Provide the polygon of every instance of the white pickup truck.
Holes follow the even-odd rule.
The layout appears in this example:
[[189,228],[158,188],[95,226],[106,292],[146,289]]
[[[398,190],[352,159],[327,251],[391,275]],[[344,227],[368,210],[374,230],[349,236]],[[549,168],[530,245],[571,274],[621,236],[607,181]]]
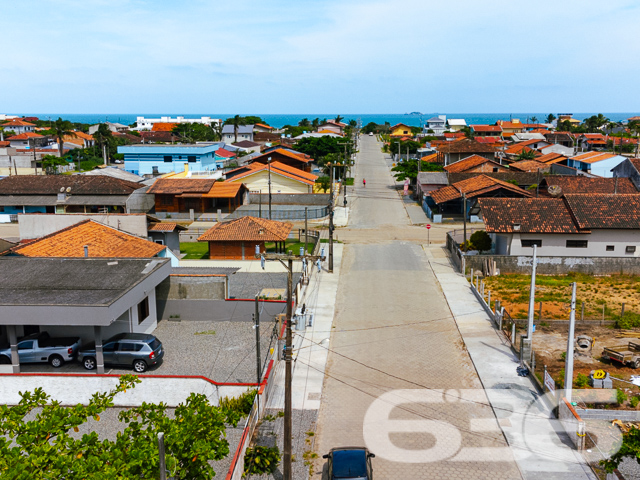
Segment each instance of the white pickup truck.
[[[56,368],[62,366],[64,362],[74,360],[80,344],[80,337],[58,337],[54,338],[50,337],[48,333],[43,332],[30,335],[20,339],[18,342],[18,353],[20,363],[49,363]],[[4,345],[0,347],[0,364],[11,364],[11,351],[9,345]]]

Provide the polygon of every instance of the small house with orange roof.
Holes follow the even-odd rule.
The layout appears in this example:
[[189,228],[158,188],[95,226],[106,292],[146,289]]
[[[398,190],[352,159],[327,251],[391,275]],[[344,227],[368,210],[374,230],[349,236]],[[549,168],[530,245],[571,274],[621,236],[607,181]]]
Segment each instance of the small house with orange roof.
[[17,135],[28,132],[34,132],[35,128],[35,124],[19,119],[15,118],[1,124],[0,123],[0,127],[5,131],[13,131]]
[[6,138],[12,148],[26,149],[31,148],[35,145],[37,147],[46,147],[49,143],[49,138],[38,134],[34,132],[25,132]]
[[225,174],[227,182],[236,183],[240,182],[246,184],[247,188],[252,192],[261,192],[266,194],[269,190],[269,183],[271,186],[271,190],[272,194],[289,194],[314,193],[314,186],[318,176],[291,166],[278,162],[272,162],[265,164],[257,162],[249,164],[227,172]]
[[286,241],[293,228],[293,224],[248,216],[244,216],[230,221],[217,223],[198,238],[198,242],[208,242],[209,259],[228,260],[255,260],[256,245],[263,254],[266,250],[265,243],[274,243],[277,251],[284,253]]
[[92,135],[79,131],[74,131],[73,135],[67,135],[63,137],[63,140],[65,148],[87,148],[92,146],[96,143]]
[[518,119],[513,119],[509,121],[497,120],[496,125],[501,127],[502,131],[508,134],[523,133],[525,130],[524,124]]
[[473,124],[469,126],[469,127],[474,136],[481,137],[500,137],[503,131],[500,125],[481,125]]
[[390,137],[398,138],[401,137],[413,137],[411,127],[402,123],[398,123],[390,128]]
[[265,133],[269,133],[273,132],[274,128],[268,125],[260,123],[256,123],[253,128],[254,132],[255,133],[260,132]]
[[477,155],[472,155],[468,157],[450,165],[444,167],[445,171],[452,173],[472,172],[476,173],[499,172],[510,171],[507,167],[493,160]]
[[161,122],[157,122],[159,123],[154,123],[151,130],[153,132],[172,132],[174,128],[178,125],[177,123]]
[[156,215],[168,218],[190,218],[192,210],[195,218],[207,213],[216,214],[219,208],[222,213],[231,213],[247,201],[247,188],[243,182],[230,183],[217,181],[213,179],[181,178],[169,178],[158,178],[146,192],[155,196],[155,207]]
[[306,172],[311,172],[311,170],[313,159],[308,155],[279,145],[265,149],[261,155],[253,157],[249,162],[266,164],[270,162],[279,162]]
[[337,122],[334,120],[329,120],[317,126],[317,131],[320,133],[333,133],[343,135],[344,129],[347,125],[342,122]]

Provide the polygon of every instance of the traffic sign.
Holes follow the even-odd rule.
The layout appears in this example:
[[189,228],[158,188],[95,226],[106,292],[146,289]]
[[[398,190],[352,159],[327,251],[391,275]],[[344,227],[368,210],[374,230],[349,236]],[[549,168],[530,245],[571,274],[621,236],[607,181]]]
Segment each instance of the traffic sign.
[[430,229],[431,227],[430,223],[429,225],[428,223],[426,226],[427,229]]

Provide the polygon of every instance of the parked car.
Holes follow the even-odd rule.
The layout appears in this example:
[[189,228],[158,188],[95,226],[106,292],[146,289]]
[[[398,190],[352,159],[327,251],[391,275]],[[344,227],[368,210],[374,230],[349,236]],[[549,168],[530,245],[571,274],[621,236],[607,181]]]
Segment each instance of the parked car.
[[329,453],[322,457],[328,459],[328,480],[373,480],[373,470],[370,459],[376,456],[364,447],[340,447],[331,449]]
[[[80,345],[80,337],[52,337],[46,332],[42,332],[29,335],[20,339],[17,344],[20,363],[49,363],[56,368],[61,367],[65,361],[69,361],[74,359]],[[0,363],[11,364],[11,351],[9,345],[3,345],[0,349]]]
[[[162,344],[155,336],[147,334],[127,333],[122,333],[112,337],[103,343],[103,355],[105,364],[124,366],[131,367],[138,373],[146,371],[148,367],[158,364],[161,360],[164,354],[164,350]],[[78,360],[87,370],[91,370],[95,369],[97,364],[96,359],[95,343],[93,342],[81,348],[78,354]]]
[[369,136],[373,136],[373,132],[369,132]]

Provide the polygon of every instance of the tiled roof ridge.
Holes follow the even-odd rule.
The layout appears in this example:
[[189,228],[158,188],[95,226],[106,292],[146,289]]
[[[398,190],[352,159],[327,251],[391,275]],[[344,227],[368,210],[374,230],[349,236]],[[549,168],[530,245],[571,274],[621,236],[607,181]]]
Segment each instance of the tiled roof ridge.
[[46,240],[59,234],[70,230],[79,226],[94,221],[91,219],[85,219],[56,231],[53,232],[41,237],[33,239],[29,239],[28,243],[21,244],[11,249],[13,252],[18,253],[20,249],[27,246],[41,241]]

